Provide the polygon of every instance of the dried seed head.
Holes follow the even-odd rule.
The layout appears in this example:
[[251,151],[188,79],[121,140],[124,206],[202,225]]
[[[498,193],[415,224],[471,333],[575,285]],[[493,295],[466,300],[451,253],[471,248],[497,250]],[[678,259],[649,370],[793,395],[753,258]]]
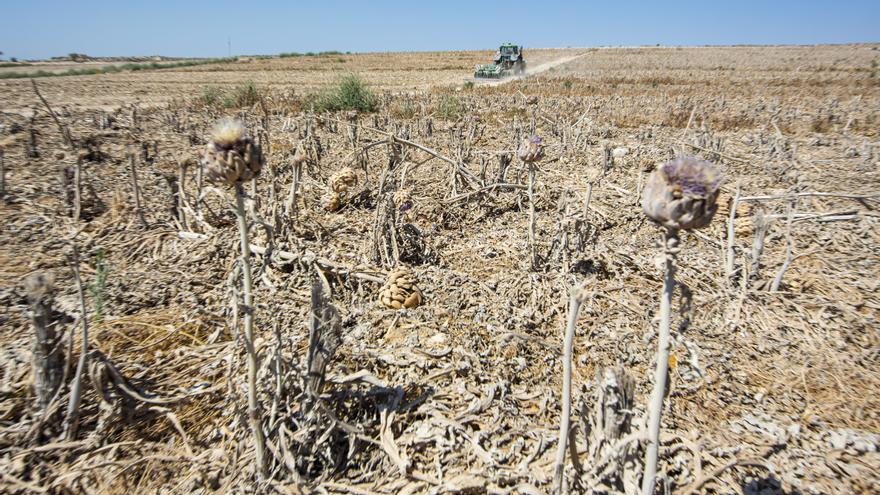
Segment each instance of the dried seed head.
[[677,229],[693,229],[705,227],[711,220],[717,208],[716,202],[722,177],[721,173],[716,166],[709,162],[692,157],[679,157],[663,164],[648,177],[643,194],[642,204],[645,214],[654,221],[668,228]]
[[534,163],[542,159],[544,155],[542,140],[538,135],[533,135],[523,140],[518,150],[518,157],[525,163]]
[[358,183],[358,179],[354,170],[349,167],[344,167],[332,175],[329,180],[331,189],[334,191],[343,195],[348,192],[349,189]]
[[246,138],[246,130],[242,122],[238,120],[229,118],[224,118],[215,124],[211,132],[211,141],[220,148],[225,149],[232,148],[238,142]]
[[413,272],[407,268],[403,267],[389,273],[383,286],[380,290],[379,299],[384,306],[390,309],[415,308],[422,303],[422,294],[417,285],[418,280]]
[[229,119],[223,119],[215,126],[201,162],[208,180],[230,186],[251,180],[260,172],[263,164],[263,158],[260,148],[247,134],[245,127],[240,121]]
[[25,278],[23,284],[28,300],[32,303],[40,301],[52,296],[55,291],[55,281],[54,274],[47,272],[35,272]]
[[331,212],[337,211],[341,208],[342,204],[342,198],[338,192],[332,191],[328,191],[321,199],[322,205],[325,210]]

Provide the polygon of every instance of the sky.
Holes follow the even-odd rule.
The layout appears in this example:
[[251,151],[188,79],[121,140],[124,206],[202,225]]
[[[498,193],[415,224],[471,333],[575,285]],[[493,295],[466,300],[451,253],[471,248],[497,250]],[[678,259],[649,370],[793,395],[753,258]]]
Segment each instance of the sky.
[[352,52],[493,49],[506,40],[529,47],[668,45],[791,44],[880,42],[880,0],[797,1],[785,0],[696,1],[680,0],[637,2],[626,0],[579,1],[428,1],[345,1],[341,0],[289,1],[189,1],[183,0],[99,1],[0,0],[0,50],[5,58],[46,58],[75,52],[96,56],[158,55],[204,57],[227,56],[230,41],[232,55],[339,50]]

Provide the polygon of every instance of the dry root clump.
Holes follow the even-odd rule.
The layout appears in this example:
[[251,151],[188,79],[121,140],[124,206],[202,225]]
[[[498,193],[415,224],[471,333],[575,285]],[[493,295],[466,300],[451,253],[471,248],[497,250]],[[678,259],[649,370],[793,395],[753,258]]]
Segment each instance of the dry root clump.
[[322,198],[322,204],[325,210],[330,211],[336,211],[341,208],[347,199],[351,188],[358,184],[358,180],[357,175],[351,167],[345,167],[332,175],[329,180],[330,189]]
[[386,307],[391,309],[412,308],[418,307],[422,301],[422,296],[421,292],[417,286],[417,279],[414,273],[408,268],[399,268],[389,274],[384,285],[380,291],[380,302]]
[[716,202],[722,175],[712,163],[692,157],[679,157],[662,165],[648,177],[641,202],[645,213],[651,219],[667,228],[678,229],[691,229],[702,228],[709,224],[717,209]]
[[246,132],[244,125],[238,120],[226,119],[219,122],[212,131],[211,139],[207,145],[202,161],[202,165],[207,179],[212,182],[230,186],[251,180],[259,173],[263,165],[263,158],[259,145],[253,142]]

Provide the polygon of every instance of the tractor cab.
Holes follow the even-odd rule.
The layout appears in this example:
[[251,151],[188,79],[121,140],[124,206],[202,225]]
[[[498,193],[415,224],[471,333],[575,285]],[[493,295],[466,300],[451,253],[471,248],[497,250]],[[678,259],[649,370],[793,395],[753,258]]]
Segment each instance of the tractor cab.
[[474,76],[477,78],[500,78],[511,75],[520,75],[525,73],[525,61],[523,58],[522,47],[511,43],[505,43],[500,46],[493,59],[493,64],[478,64],[475,68]]
[[496,64],[501,62],[503,60],[507,60],[514,61],[519,57],[520,53],[520,47],[509,43],[505,43],[500,46],[498,51],[495,56],[494,61]]

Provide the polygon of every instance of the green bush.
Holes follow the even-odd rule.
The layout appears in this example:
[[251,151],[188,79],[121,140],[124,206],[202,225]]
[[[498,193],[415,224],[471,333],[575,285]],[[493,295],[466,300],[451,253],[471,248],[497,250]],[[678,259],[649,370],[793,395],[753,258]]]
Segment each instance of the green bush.
[[323,93],[317,96],[314,102],[315,109],[318,111],[326,111],[355,110],[362,112],[371,112],[375,110],[376,106],[376,101],[374,96],[365,83],[360,77],[354,74],[348,74],[340,79],[336,84],[329,88]]
[[466,81],[463,86],[464,91],[465,90],[469,90],[473,88],[474,86],[474,82],[472,81]]
[[402,119],[411,119],[418,113],[418,109],[415,103],[408,99],[406,99],[401,102],[394,105],[391,110],[392,115],[397,118]]
[[565,80],[563,84],[563,87],[566,89],[571,89],[573,85],[572,81],[570,80]]
[[207,87],[203,88],[200,100],[204,105],[209,106],[213,106],[219,103],[222,97],[222,93],[220,89],[216,87]]
[[223,107],[230,108],[238,108],[249,107],[260,101],[261,97],[260,93],[256,86],[253,82],[247,82],[242,85],[239,85],[230,92],[223,95],[221,99]]
[[457,119],[465,112],[465,106],[461,100],[461,99],[454,95],[450,94],[444,94],[441,98],[436,107],[437,114],[442,117],[448,119]]

